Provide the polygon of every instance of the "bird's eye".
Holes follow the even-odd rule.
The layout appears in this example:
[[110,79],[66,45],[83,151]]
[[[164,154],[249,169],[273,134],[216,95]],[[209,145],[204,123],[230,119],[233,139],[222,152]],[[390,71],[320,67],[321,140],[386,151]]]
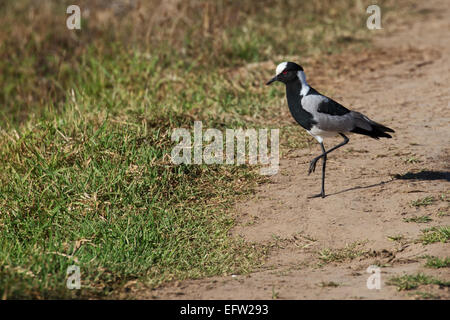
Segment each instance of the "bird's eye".
[[284,71],[282,72],[284,76],[285,75],[289,72],[287,71]]

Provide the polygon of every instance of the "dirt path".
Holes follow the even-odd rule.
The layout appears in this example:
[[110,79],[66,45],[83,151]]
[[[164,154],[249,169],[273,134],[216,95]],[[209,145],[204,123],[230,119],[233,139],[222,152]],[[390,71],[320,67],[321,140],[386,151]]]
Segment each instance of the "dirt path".
[[[291,153],[281,162],[280,173],[272,178],[272,183],[261,186],[254,199],[238,205],[238,224],[233,233],[257,244],[271,244],[272,248],[268,261],[257,271],[248,275],[209,278],[169,284],[155,290],[139,292],[136,298],[183,299],[372,299],[410,299],[412,291],[397,291],[396,287],[387,285],[386,281],[393,276],[421,272],[446,280],[450,280],[448,268],[438,269],[425,268],[422,255],[449,256],[449,243],[435,243],[427,245],[415,242],[427,227],[450,225],[450,216],[437,213],[449,210],[448,203],[450,184],[450,43],[448,39],[450,27],[450,11],[447,1],[428,1],[422,5],[433,11],[393,32],[386,25],[376,41],[373,56],[356,58],[347,64],[354,72],[342,72],[333,80],[334,97],[346,106],[362,112],[373,119],[397,130],[394,139],[376,141],[362,136],[352,135],[347,146],[331,154],[328,159],[326,189],[328,196],[324,199],[308,199],[307,196],[320,191],[320,169],[310,176],[306,174],[309,162],[320,150],[318,145]],[[373,264],[381,265],[381,290],[367,290],[366,281],[369,276],[365,269]],[[450,299],[448,288],[440,288],[436,285],[426,285],[417,289],[445,299]],[[404,218],[429,214],[433,220],[425,224],[404,222]],[[430,206],[411,207],[411,202],[431,195],[435,200]],[[315,81],[315,70],[306,71],[311,84],[321,90],[320,81]],[[337,138],[324,141],[328,147],[340,142]],[[440,197],[446,193],[446,200]]]

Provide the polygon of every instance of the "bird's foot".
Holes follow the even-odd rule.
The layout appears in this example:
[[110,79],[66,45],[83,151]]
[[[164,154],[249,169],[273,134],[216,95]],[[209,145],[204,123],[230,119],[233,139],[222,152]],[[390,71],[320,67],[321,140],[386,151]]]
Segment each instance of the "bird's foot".
[[313,172],[315,172],[316,165],[318,160],[321,158],[319,157],[318,157],[311,160],[308,172],[308,176],[309,175]]
[[325,198],[326,196],[324,192],[321,192],[321,193],[309,196],[307,197],[310,199],[321,197],[321,198]]

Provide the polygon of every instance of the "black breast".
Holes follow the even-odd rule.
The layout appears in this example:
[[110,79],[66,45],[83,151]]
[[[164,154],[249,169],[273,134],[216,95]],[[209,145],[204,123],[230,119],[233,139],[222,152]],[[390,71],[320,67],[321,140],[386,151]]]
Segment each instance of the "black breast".
[[301,103],[302,95],[301,97],[300,93],[302,86],[300,81],[297,77],[296,79],[286,84],[286,93],[288,105],[291,113],[293,117],[303,128],[307,130],[311,130],[312,126],[316,123],[313,118],[312,114],[303,109]]

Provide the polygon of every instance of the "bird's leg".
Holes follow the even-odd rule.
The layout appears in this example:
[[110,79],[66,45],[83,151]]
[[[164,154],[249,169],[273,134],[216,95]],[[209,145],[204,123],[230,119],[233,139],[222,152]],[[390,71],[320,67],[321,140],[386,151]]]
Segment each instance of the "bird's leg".
[[317,161],[321,158],[323,158],[322,175],[322,184],[321,193],[310,197],[311,198],[319,197],[319,196],[323,198],[325,197],[324,184],[325,186],[325,176],[326,166],[327,154],[339,148],[348,143],[349,139],[343,134],[339,133],[344,139],[344,141],[332,148],[327,151],[325,149],[323,143],[320,143],[322,150],[322,154],[312,160],[310,166],[308,175],[312,172],[314,172]]
[[325,184],[325,173],[326,167],[327,153],[323,144],[324,143],[320,143],[321,148],[323,153],[318,157],[312,160],[314,161],[314,168],[317,161],[317,160],[323,157],[322,176],[322,180],[321,193],[311,196],[308,198],[313,198],[320,197],[324,198],[325,196],[324,186]]
[[[345,134],[339,133],[344,139],[345,140],[341,143],[335,146],[327,151],[325,151],[320,155],[312,160],[311,160],[309,169],[308,174],[308,175],[315,171],[316,164],[319,159],[325,156],[329,153],[348,143],[349,139],[344,135]],[[323,148],[323,144],[321,143],[322,148]]]
[[348,143],[349,142],[349,138],[344,135],[345,134],[339,133],[339,135],[341,135],[344,139],[345,140],[341,143],[332,148],[327,151],[326,150],[326,154],[327,154],[331,152]]
[[321,197],[324,198],[325,196],[325,192],[324,188],[325,184],[325,173],[326,167],[327,153],[326,153],[323,145],[322,143],[322,147],[324,154],[323,158],[322,175],[322,180],[321,193]]

